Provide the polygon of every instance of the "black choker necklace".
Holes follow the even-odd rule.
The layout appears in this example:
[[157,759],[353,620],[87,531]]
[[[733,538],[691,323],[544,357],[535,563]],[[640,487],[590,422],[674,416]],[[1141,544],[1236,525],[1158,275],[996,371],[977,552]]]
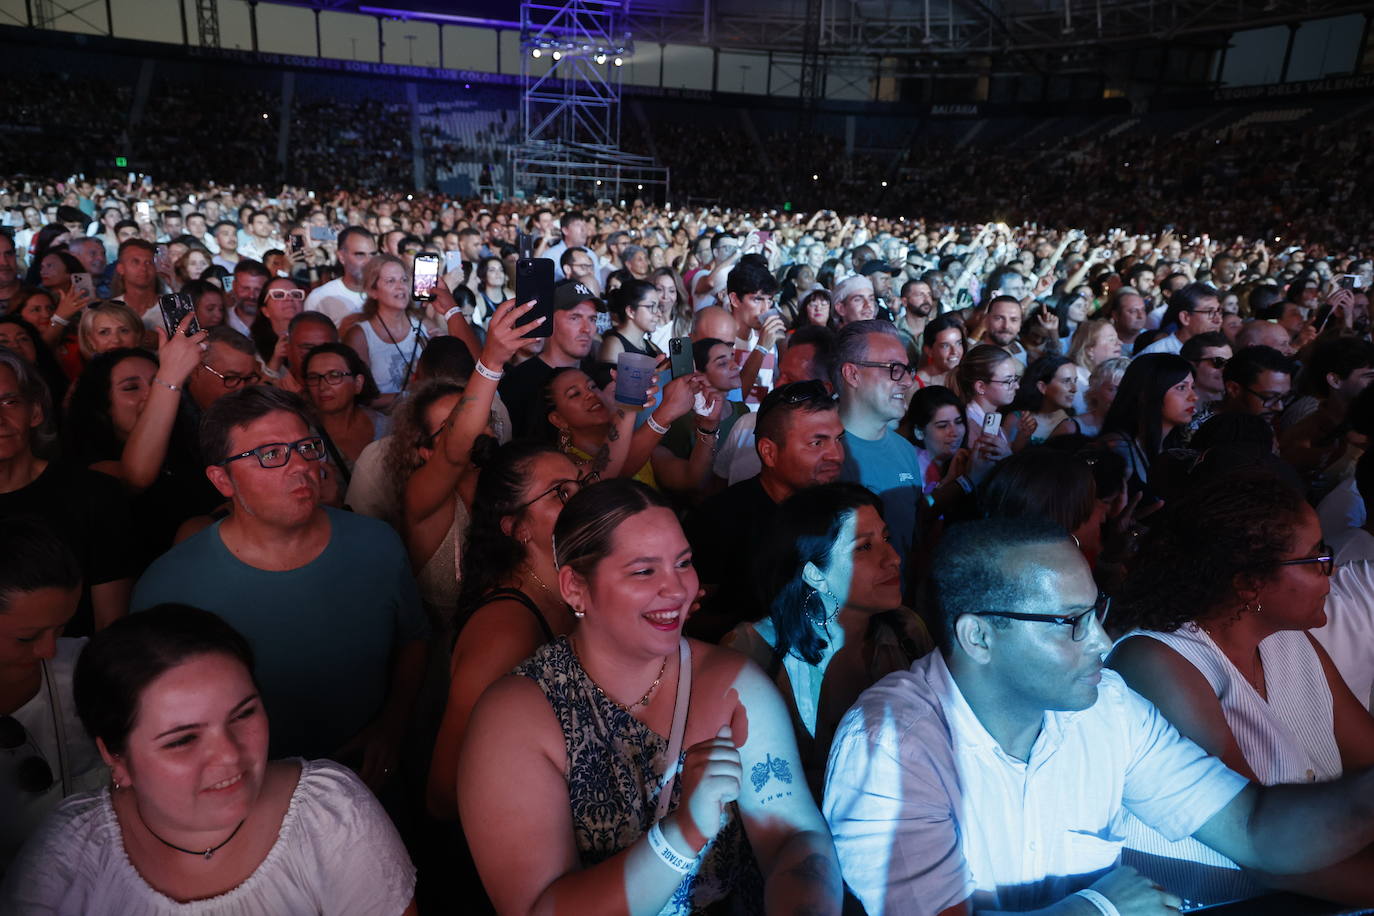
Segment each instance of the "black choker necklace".
[[165,846],[182,853],[195,856],[202,857],[206,860],[211,860],[214,854],[233,840],[246,821],[246,818],[239,823],[225,840],[214,846],[201,851],[188,849],[178,846],[167,841],[154,832],[142,817],[135,804],[135,810],[148,833]]

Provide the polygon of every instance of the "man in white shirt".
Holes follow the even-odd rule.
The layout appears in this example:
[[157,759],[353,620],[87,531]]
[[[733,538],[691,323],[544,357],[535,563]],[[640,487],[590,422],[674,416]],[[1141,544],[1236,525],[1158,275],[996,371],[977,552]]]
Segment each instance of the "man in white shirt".
[[377,253],[376,241],[370,232],[361,226],[351,226],[339,233],[337,241],[337,258],[344,275],[313,289],[305,301],[304,310],[323,312],[338,326],[348,315],[360,312],[366,299],[366,293],[363,286],[363,272],[366,265]]
[[1178,325],[1173,333],[1159,338],[1135,354],[1137,356],[1154,353],[1180,354],[1184,342],[1196,334],[1219,331],[1221,327],[1222,313],[1218,293],[1214,288],[1202,283],[1190,283],[1172,294],[1169,309]]
[[832,744],[823,809],[836,842],[845,880],[872,916],[913,912],[946,915],[1037,910],[1066,915],[1165,913],[1180,906],[1180,899],[1128,867],[1119,867],[1124,808],[1169,838],[1193,837],[1246,867],[1277,874],[1316,870],[1357,852],[1374,839],[1374,770],[1324,784],[1267,788],[1251,785],[1176,731],[1157,710],[1101,664],[1111,643],[1101,626],[1109,604],[1099,593],[1082,553],[1064,532],[1041,520],[993,518],[949,527],[932,562],[935,590],[942,616],[945,647],[871,687],[843,719]]
[[213,232],[214,238],[218,247],[218,251],[212,259],[212,263],[232,272],[241,258],[238,249],[238,235],[236,227],[232,222],[222,221],[214,225]]
[[246,228],[246,241],[239,245],[239,256],[261,261],[270,250],[286,248],[284,242],[276,235],[271,217],[265,211],[258,210],[251,212]]

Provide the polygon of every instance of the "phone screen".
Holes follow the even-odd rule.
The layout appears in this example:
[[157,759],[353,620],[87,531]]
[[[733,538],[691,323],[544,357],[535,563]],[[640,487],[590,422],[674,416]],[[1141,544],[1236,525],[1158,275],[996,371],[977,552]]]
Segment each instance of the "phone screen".
[[417,254],[414,263],[412,294],[414,299],[418,301],[431,301],[435,298],[434,291],[438,281],[440,260],[436,254]]

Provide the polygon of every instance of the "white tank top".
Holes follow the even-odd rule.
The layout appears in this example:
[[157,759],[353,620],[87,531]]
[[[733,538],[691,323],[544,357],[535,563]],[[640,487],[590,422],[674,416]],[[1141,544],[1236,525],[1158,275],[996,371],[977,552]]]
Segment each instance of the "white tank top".
[[[1334,735],[1333,701],[1322,663],[1305,631],[1283,631],[1269,636],[1259,644],[1268,700],[1260,695],[1203,630],[1189,623],[1173,633],[1137,630],[1122,638],[1150,637],[1177,651],[1204,676],[1218,698],[1224,717],[1248,764],[1262,785],[1333,781],[1342,775],[1342,762]],[[1210,904],[1254,896],[1264,890],[1232,861],[1189,837],[1173,843],[1128,813],[1125,826],[1126,846],[1123,861],[1193,902]]]
[[415,365],[425,343],[424,334],[417,334],[416,325],[411,325],[407,335],[394,343],[388,338],[378,335],[369,321],[360,322],[367,343],[371,372],[381,394],[392,394],[400,392],[414,375]]

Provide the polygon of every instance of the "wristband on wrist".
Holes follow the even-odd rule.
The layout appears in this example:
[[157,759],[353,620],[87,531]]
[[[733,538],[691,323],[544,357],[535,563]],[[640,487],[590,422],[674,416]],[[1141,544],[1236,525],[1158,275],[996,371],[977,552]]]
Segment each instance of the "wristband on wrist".
[[70,325],[70,321],[66,318],[58,314],[54,313],[50,319],[50,323],[60,326],[65,327]]
[[1090,888],[1086,888],[1076,892],[1076,896],[1080,896],[1097,909],[1102,916],[1121,916],[1120,912],[1108,898],[1099,892]]
[[705,437],[713,437],[719,432],[719,427],[709,428],[699,426],[695,429],[697,433]]
[[181,386],[169,383],[156,376],[151,379],[155,383],[172,391],[177,392],[181,391]]
[[647,833],[650,848],[662,861],[675,871],[683,875],[689,874],[692,870],[696,857],[686,857],[677,852],[667,841],[663,834],[659,824],[655,823]]
[[482,377],[497,383],[503,378],[504,371],[494,371],[483,364],[480,359],[475,362],[475,371]]
[[456,314],[460,314],[462,310],[460,306],[454,306],[445,312],[442,317],[445,322],[451,319]]
[[646,423],[650,429],[661,436],[668,433],[668,428],[657,422],[652,414],[647,417]]
[[974,489],[972,482],[965,475],[961,475],[955,478],[955,482],[961,487],[966,494],[972,494]]

